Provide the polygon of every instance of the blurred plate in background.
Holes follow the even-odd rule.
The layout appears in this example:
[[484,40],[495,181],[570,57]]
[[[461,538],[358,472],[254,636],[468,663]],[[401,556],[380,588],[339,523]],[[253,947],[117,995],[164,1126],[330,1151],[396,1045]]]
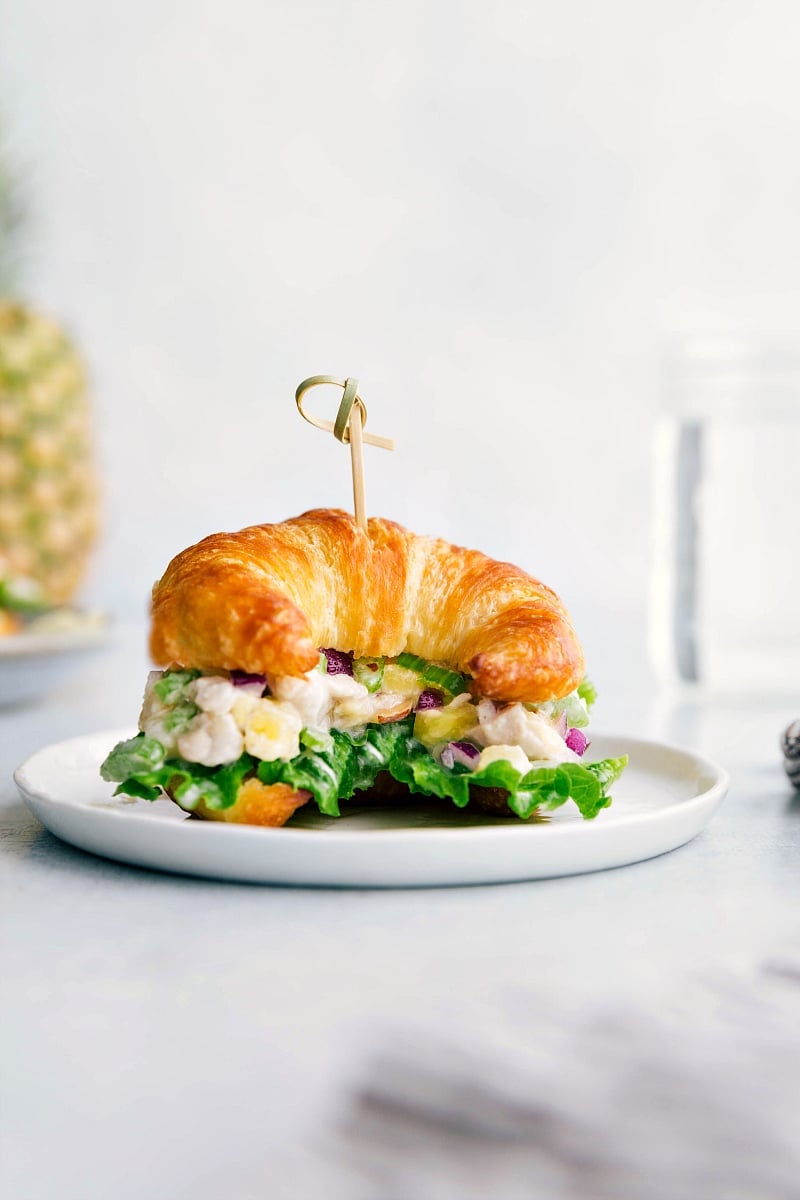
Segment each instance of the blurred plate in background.
[[108,646],[111,640],[111,625],[107,615],[72,613],[62,620],[62,614],[52,613],[20,632],[0,638],[0,710],[44,696],[71,676],[83,665],[87,657],[95,654]]

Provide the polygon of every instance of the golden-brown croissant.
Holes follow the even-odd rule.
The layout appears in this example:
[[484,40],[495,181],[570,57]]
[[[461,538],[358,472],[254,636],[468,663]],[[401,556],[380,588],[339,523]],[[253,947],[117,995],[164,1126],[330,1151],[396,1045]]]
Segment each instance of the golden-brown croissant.
[[[296,790],[283,783],[265,785],[253,777],[239,786],[234,804],[224,809],[213,809],[200,800],[193,814],[204,819],[236,824],[258,825],[264,827],[281,827],[293,816],[295,812],[312,798],[310,791]],[[167,793],[174,799],[171,789],[167,787]]]
[[388,520],[372,518],[365,533],[345,511],[317,509],[282,523],[253,526],[236,533],[215,533],[177,555],[153,590],[151,651],[154,662],[299,677],[316,666],[320,647],[330,646],[362,656],[396,656],[405,650],[471,675],[476,694],[502,701],[536,702],[564,697],[579,683],[585,670],[582,650],[566,610],[554,592],[521,569],[436,538],[417,535]]

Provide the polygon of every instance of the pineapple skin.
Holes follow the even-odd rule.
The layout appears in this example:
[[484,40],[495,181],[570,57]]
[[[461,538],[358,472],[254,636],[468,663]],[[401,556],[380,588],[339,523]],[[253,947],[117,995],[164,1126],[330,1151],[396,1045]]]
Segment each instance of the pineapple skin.
[[39,585],[45,605],[68,603],[79,585],[98,527],[98,486],[94,466],[85,368],[64,331],[53,321],[18,303],[0,299],[0,584],[24,580]]

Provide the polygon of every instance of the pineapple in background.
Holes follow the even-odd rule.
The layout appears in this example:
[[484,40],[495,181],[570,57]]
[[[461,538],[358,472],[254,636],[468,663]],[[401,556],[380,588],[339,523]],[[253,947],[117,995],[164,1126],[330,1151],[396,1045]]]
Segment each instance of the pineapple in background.
[[74,347],[58,325],[12,297],[12,269],[18,243],[19,212],[14,189],[0,157],[0,635],[18,630],[26,614],[66,604],[73,596],[80,581],[97,528],[97,485],[93,467],[90,419],[84,367]]

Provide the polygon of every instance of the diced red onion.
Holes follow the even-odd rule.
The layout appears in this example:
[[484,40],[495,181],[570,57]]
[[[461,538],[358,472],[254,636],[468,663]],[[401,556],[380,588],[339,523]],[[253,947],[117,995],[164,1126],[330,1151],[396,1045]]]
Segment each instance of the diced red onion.
[[323,648],[321,653],[325,654],[327,662],[327,674],[331,675],[344,674],[352,677],[353,673],[352,654],[328,648]]
[[463,757],[471,763],[477,760],[480,756],[480,750],[470,742],[460,741],[450,743],[457,761],[459,755]]
[[238,670],[232,670],[230,673],[230,682],[237,687],[259,684],[263,688],[266,684],[266,676],[262,674],[253,674]]
[[416,711],[439,708],[443,706],[443,695],[439,690],[431,688],[426,688],[420,695],[416,707]]
[[559,734],[562,738],[566,738],[568,731],[568,722],[566,713],[564,710],[559,716],[556,727]]
[[580,756],[583,755],[590,744],[589,740],[581,730],[577,728],[570,728],[565,738],[566,745],[574,752]]
[[475,765],[480,756],[480,751],[470,743],[464,742],[450,742],[441,750],[440,761],[446,768],[452,768],[455,763],[471,768]]

